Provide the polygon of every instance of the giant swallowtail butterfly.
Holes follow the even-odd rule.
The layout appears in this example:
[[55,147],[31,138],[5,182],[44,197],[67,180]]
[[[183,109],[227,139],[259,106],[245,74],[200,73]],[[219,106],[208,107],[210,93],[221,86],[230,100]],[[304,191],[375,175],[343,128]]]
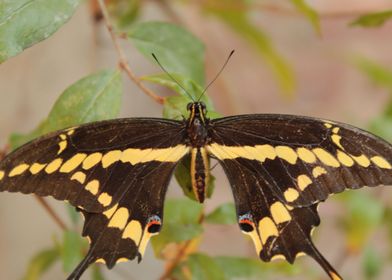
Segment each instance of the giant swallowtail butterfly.
[[199,202],[204,202],[209,174],[209,158],[215,158],[222,166],[229,180],[233,192],[240,230],[252,238],[258,255],[265,262],[282,257],[292,264],[298,255],[305,254],[313,257],[333,280],[343,279],[319,252],[311,241],[311,232],[320,222],[316,207],[331,194],[362,187],[392,184],[392,145],[367,132],[345,124],[313,118],[287,115],[258,114],[227,117],[211,120],[206,117],[205,105],[200,101],[188,104],[189,118],[182,121],[154,118],[134,118],[103,121],[66,129],[46,135],[25,145],[8,155],[0,164],[0,191],[31,193],[68,201],[86,217],[82,235],[90,239],[90,248],[85,258],[67,279],[78,279],[91,263],[104,261],[109,269],[119,262],[136,258],[140,261],[151,236],[158,234],[163,224],[163,207],[166,190],[177,163],[186,155],[190,153],[193,192]]

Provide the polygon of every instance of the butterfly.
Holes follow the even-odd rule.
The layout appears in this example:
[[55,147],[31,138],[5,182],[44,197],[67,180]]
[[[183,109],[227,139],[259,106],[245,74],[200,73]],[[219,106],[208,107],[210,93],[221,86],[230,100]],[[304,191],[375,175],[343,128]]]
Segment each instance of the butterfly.
[[292,263],[300,255],[305,254],[315,259],[332,280],[343,279],[320,253],[311,240],[311,232],[321,222],[316,207],[330,195],[349,189],[392,184],[392,145],[370,133],[346,124],[308,117],[274,114],[255,114],[209,119],[203,102],[192,102],[188,105],[189,117],[181,121],[158,118],[129,118],[96,122],[54,132],[32,141],[6,156],[0,163],[0,191],[31,193],[67,201],[83,214],[85,220],[82,234],[89,239],[90,248],[82,262],[77,266],[67,279],[78,279],[92,263],[103,262],[111,269],[119,262],[136,259],[141,260],[149,239],[161,230],[163,223],[163,208],[166,191],[176,166],[186,155],[190,155],[190,173],[193,191],[197,200],[201,203],[205,200],[210,168],[208,158],[215,158],[223,168],[229,180],[235,202],[239,227],[243,233],[250,236],[261,259],[266,262],[280,258]]

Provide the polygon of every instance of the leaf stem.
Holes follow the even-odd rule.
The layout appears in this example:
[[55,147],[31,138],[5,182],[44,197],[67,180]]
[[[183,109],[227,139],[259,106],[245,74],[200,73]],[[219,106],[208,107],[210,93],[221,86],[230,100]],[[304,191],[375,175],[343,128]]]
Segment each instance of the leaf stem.
[[[158,279],[160,280],[164,280],[173,278],[171,276],[174,270],[178,265],[184,258],[186,256],[188,247],[192,244],[193,239],[190,239],[185,242],[182,246],[179,246],[177,253],[173,259],[174,260],[169,261],[162,276]],[[204,212],[202,212],[197,222],[198,224],[202,224],[204,220],[205,217]]]
[[127,61],[127,59],[123,50],[121,47],[114,30],[113,26],[110,21],[109,15],[107,9],[103,0],[98,0],[98,3],[102,12],[105,24],[110,34],[113,43],[118,55],[118,62],[120,69],[124,71],[133,82],[147,95],[153,99],[159,104],[163,104],[164,98],[155,94],[155,93],[143,85],[141,80],[134,74]]

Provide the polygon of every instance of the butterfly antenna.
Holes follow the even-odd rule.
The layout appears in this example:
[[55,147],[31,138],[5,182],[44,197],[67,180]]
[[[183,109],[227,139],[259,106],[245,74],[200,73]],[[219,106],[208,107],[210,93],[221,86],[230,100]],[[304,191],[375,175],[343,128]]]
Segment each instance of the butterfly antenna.
[[215,81],[220,75],[228,63],[233,54],[234,54],[235,50],[232,50],[227,58],[225,62],[218,73],[216,75],[212,81],[208,84],[206,88],[205,88],[200,96],[197,101],[201,101],[200,100],[208,89]]
[[177,84],[180,88],[184,90],[184,91],[189,97],[193,102],[194,100],[191,94],[176,80],[163,66],[159,61],[153,52],[152,55],[154,59],[158,64],[163,71]]

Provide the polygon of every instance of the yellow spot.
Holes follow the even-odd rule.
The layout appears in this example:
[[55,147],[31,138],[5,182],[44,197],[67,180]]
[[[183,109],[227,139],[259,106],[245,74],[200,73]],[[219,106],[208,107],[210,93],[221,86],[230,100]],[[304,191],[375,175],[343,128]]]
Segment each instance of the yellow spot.
[[291,188],[287,189],[284,193],[284,196],[287,202],[292,202],[296,200],[299,196],[299,192],[297,190],[293,188]]
[[58,170],[60,167],[63,161],[63,159],[59,158],[58,158],[54,160],[46,166],[45,171],[46,173],[51,174]]
[[260,238],[260,237],[255,229],[254,229],[250,232],[248,232],[242,231],[243,234],[250,236],[254,244],[256,251],[257,254],[259,254],[262,249],[262,244]]
[[332,280],[342,280],[342,278],[340,277],[335,273],[331,271],[329,273]]
[[21,164],[12,169],[8,176],[11,177],[17,176],[20,175],[26,171],[29,167],[29,165],[27,164]]
[[255,146],[256,152],[256,156],[255,158],[262,162],[264,162],[266,158],[270,159],[272,160],[276,158],[276,152],[273,146],[266,144],[264,145],[259,145]]
[[59,150],[57,154],[59,155],[60,154],[66,149],[67,145],[67,141],[61,141],[59,144]]
[[90,169],[100,162],[102,158],[102,154],[97,152],[97,153],[90,154],[87,158],[84,159],[82,167],[84,168],[82,169],[88,170]]
[[333,133],[337,134],[339,132],[340,128],[338,127],[334,127],[332,130]]
[[67,138],[65,134],[62,134],[60,135],[59,136],[61,140],[66,140],[66,138]]
[[351,155],[354,160],[360,165],[364,167],[368,167],[370,165],[370,161],[365,155],[355,156]]
[[303,161],[307,163],[314,163],[316,161],[316,157],[313,152],[306,148],[301,147],[297,149],[297,153],[300,159]]
[[141,240],[139,244],[138,250],[142,257],[143,255],[144,257],[145,250],[149,241],[151,236],[150,233],[146,232],[148,231],[146,229]]
[[286,257],[285,256],[281,254],[276,254],[278,255],[274,255],[271,259],[271,261],[280,260],[286,260]]
[[312,181],[307,175],[303,174],[303,175],[298,176],[297,180],[298,186],[301,190],[303,190],[307,187],[312,183]]
[[73,135],[75,131],[75,129],[70,129],[67,133],[67,135]]
[[327,174],[327,172],[324,168],[320,166],[317,166],[313,168],[312,173],[313,177],[316,178],[324,174]]
[[297,153],[291,148],[287,146],[276,146],[275,149],[277,156],[283,159],[292,164],[295,164],[297,160]]
[[273,159],[277,156],[274,148],[270,145],[258,145],[254,147],[248,146],[240,146],[242,147],[234,146],[229,146],[221,145],[214,143],[206,147],[208,152],[217,158],[221,160],[227,159],[244,158],[252,160],[257,160],[261,162],[264,162],[266,158]]
[[95,262],[98,263],[106,264],[106,261],[102,258],[97,259]]
[[287,222],[291,220],[291,216],[287,209],[285,207],[281,202],[276,202],[270,207],[270,211],[273,218],[276,223],[278,224]]
[[131,220],[133,221],[129,222],[124,231],[122,237],[124,239],[129,238],[135,242],[137,244],[139,244],[141,238],[143,233],[142,227],[139,221],[135,220]]
[[353,160],[350,156],[343,152],[339,150],[337,152],[337,158],[340,162],[341,163],[346,166],[350,167],[354,165],[354,161]]
[[107,168],[108,167],[119,160],[121,158],[122,152],[119,150],[112,150],[114,151],[107,152],[102,158],[102,164],[103,168]]
[[64,173],[68,173],[76,169],[83,161],[86,157],[87,155],[83,153],[79,153],[75,155],[71,158],[72,159],[67,160],[60,169],[60,172]]
[[336,134],[332,135],[331,138],[332,140],[335,144],[336,145],[343,150],[344,150],[344,149],[340,142],[341,138],[341,136]]
[[33,163],[30,168],[29,171],[32,172],[30,173],[34,175],[39,173],[46,165],[46,164]]
[[118,203],[112,207],[104,212],[103,213],[109,220],[117,209],[118,205]]
[[86,238],[89,244],[91,244],[91,238],[88,236],[86,236]]
[[121,263],[127,262],[130,260],[126,258],[119,258],[116,262],[116,264]]
[[123,151],[121,158],[122,163],[128,162],[132,164],[132,165],[147,162],[153,161],[166,162],[176,162],[184,156],[189,150],[185,145],[180,145],[168,148],[156,149],[138,149],[130,148]]
[[321,148],[317,148],[313,149],[313,151],[316,155],[319,160],[326,165],[334,167],[339,167],[340,165],[336,158],[327,151]]
[[332,124],[330,123],[324,123],[324,126],[328,128],[331,128],[332,126]]
[[382,168],[387,169],[391,169],[392,167],[388,161],[384,158],[380,156],[375,156],[371,158],[371,161],[379,167]]
[[96,195],[98,193],[99,189],[99,181],[97,180],[93,180],[91,181],[86,185],[85,189],[94,195]]
[[301,257],[306,255],[306,253],[302,252],[298,252],[295,257],[296,258]]
[[129,216],[129,212],[127,208],[123,207],[122,207],[118,209],[112,217],[108,225],[108,227],[118,228],[122,231],[125,227],[127,223]]
[[0,179],[1,181],[4,177],[5,173],[4,171],[0,171]]
[[104,192],[103,194],[102,192],[98,198],[98,202],[99,202],[105,207],[111,204],[112,200],[112,195],[111,197],[108,193]]
[[261,235],[262,243],[265,244],[268,238],[272,236],[277,236],[279,235],[278,230],[276,226],[272,220],[268,217],[265,217],[261,220],[260,220],[258,228]]
[[71,180],[75,180],[82,184],[84,184],[84,183],[86,179],[86,174],[85,174],[82,172],[76,172],[71,178]]

